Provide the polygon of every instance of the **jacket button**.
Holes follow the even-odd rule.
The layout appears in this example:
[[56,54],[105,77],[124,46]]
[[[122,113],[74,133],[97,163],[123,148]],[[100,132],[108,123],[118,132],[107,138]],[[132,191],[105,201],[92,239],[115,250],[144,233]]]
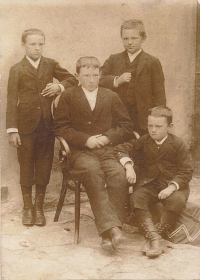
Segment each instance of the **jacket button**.
[[40,108],[41,107],[36,108],[39,110]]
[[91,122],[88,122],[88,124],[91,124]]

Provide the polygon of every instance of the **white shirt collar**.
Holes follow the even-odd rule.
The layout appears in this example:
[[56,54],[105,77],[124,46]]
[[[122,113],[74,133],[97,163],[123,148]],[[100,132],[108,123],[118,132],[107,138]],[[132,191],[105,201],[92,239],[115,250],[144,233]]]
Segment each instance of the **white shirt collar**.
[[136,52],[132,54],[128,52],[128,55],[131,62],[141,53],[142,49],[141,49]]
[[168,135],[165,137],[160,141],[155,140],[156,144],[160,145],[164,143],[168,136]]
[[36,61],[34,61],[29,57],[26,55],[27,60],[30,62],[33,67],[37,69],[41,59],[41,57]]
[[98,89],[97,87],[94,91],[90,92],[92,91],[89,91],[83,87],[81,86],[83,90],[86,95],[90,95],[92,97],[96,96],[98,91]]
[[94,91],[90,92],[92,91],[89,91],[83,87],[82,88],[83,92],[84,92],[87,99],[89,103],[91,110],[93,111],[95,107],[96,103],[98,89],[97,87]]

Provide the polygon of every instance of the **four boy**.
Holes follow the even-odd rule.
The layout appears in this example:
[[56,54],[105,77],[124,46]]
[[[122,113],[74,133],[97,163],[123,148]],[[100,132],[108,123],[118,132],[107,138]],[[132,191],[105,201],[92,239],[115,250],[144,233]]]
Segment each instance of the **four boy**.
[[[121,230],[125,215],[124,205],[127,192],[127,183],[136,184],[130,198],[131,207],[139,226],[142,230],[147,240],[143,250],[148,257],[155,257],[161,254],[164,249],[162,235],[166,230],[173,226],[184,207],[189,194],[189,188],[188,184],[192,176],[192,171],[187,150],[181,139],[169,133],[172,123],[172,115],[171,110],[164,106],[152,107],[166,104],[164,85],[164,77],[161,64],[158,59],[144,52],[141,47],[146,37],[143,22],[136,20],[124,21],[121,27],[121,36],[126,51],[112,56],[102,66],[102,78],[100,72],[100,62],[94,57],[83,57],[78,60],[76,67],[76,79],[67,70],[60,67],[58,63],[51,59],[41,56],[45,41],[45,37],[42,31],[35,29],[26,30],[22,35],[22,45],[25,49],[26,55],[23,60],[11,68],[8,82],[7,131],[9,135],[9,142],[12,146],[17,147],[20,167],[20,182],[24,204],[22,221],[24,225],[45,225],[45,219],[43,211],[43,205],[46,188],[49,181],[53,158],[54,134],[65,138],[71,149],[73,168],[79,172],[81,180],[87,192],[95,219],[96,227],[102,239],[101,246],[106,250],[112,251],[126,240]],[[155,225],[150,212],[151,206],[161,200],[166,208],[159,224]],[[52,128],[51,103],[54,97],[62,92],[56,111],[53,133]],[[131,118],[134,124],[134,129],[142,135],[147,132],[147,125],[149,134],[142,136],[139,140],[135,140],[125,143],[133,138],[133,126]],[[36,183],[35,205],[32,204],[32,187]],[[139,174],[136,179],[134,168],[135,162],[139,167]],[[59,79],[60,84],[52,84],[53,78]],[[100,85],[109,89],[98,87],[100,79]],[[66,90],[64,88],[75,86]],[[118,95],[110,90],[116,91]]]

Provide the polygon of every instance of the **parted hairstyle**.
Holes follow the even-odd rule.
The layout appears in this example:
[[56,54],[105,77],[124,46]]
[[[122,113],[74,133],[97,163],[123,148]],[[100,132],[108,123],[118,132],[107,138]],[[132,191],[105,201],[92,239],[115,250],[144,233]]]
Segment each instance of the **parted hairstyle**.
[[26,41],[26,37],[29,35],[40,35],[44,37],[44,41],[45,40],[45,36],[44,34],[41,30],[37,29],[33,28],[35,29],[28,29],[26,30],[22,33],[21,42],[25,43]]
[[167,122],[169,126],[172,122],[173,116],[171,109],[167,108],[169,107],[163,106],[159,106],[149,109],[148,114],[148,116],[159,117],[165,117],[167,121]]
[[86,57],[82,57],[77,61],[76,66],[76,73],[80,73],[80,68],[83,67],[90,68],[91,66],[96,69],[96,68],[100,68],[100,64],[99,60],[95,57],[91,56],[84,56]]
[[121,24],[120,33],[122,38],[122,33],[123,29],[138,29],[141,37],[144,39],[146,38],[146,34],[143,22],[140,20],[131,19],[129,20],[124,21],[122,25]]

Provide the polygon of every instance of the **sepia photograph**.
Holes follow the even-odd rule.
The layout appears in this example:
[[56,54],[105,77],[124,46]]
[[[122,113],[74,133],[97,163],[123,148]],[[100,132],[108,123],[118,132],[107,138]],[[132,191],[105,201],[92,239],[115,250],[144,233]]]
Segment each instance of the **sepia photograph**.
[[81,279],[180,280],[200,279],[200,46],[200,0],[0,0],[1,118],[1,280],[62,280]]

